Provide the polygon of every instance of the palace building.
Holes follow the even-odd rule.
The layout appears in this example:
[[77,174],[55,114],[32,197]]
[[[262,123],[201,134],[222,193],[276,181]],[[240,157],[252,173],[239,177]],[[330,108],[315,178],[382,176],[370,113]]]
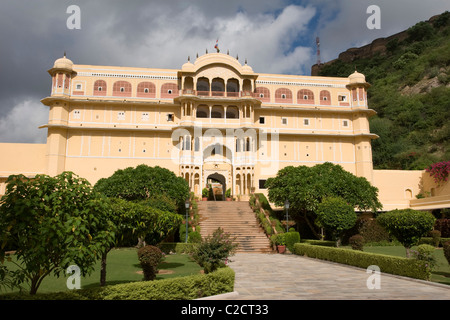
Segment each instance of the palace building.
[[[164,167],[185,178],[194,194],[201,197],[201,191],[212,181],[219,183],[235,197],[246,199],[251,192],[267,192],[263,185],[267,179],[276,175],[278,170],[286,166],[313,165],[328,162],[340,165],[349,172],[367,179],[380,190],[379,195],[385,210],[411,207],[416,195],[425,187],[432,188],[422,171],[373,170],[371,140],[379,138],[369,129],[369,118],[376,114],[367,104],[367,90],[370,86],[363,75],[356,71],[347,78],[323,77],[256,73],[246,62],[242,65],[237,59],[226,54],[216,52],[202,55],[193,62],[188,61],[178,69],[164,69],[79,65],[75,64],[65,56],[57,60],[49,71],[51,87],[50,95],[41,101],[50,109],[48,123],[40,127],[48,130],[47,144],[16,144],[0,143],[0,194],[4,193],[6,177],[20,173],[30,176],[42,173],[54,176],[64,171],[71,171],[95,184],[100,178],[109,177],[117,170],[142,164]],[[436,195],[447,192],[434,186]],[[422,208],[431,208],[429,203]]]

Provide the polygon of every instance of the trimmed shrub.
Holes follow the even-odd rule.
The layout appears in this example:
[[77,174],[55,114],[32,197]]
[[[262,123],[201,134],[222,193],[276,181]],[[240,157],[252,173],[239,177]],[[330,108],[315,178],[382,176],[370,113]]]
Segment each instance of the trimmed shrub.
[[19,293],[0,295],[0,300],[101,300],[190,300],[230,292],[234,289],[235,272],[229,268],[222,268],[214,272],[207,274],[201,274],[154,281],[135,282],[88,289],[74,290],[65,292],[53,293],[44,293],[31,296],[28,294],[19,294]]
[[191,243],[197,243],[201,242],[202,238],[200,232],[196,231],[192,231],[194,232],[189,232],[188,237],[188,242]]
[[224,267],[227,261],[229,256],[233,255],[238,245],[232,242],[236,239],[232,239],[229,233],[225,233],[223,229],[219,228],[211,234],[213,235],[204,238],[195,248],[194,252],[192,256],[195,261],[202,267],[205,273],[209,273],[214,271],[219,268]]
[[440,240],[441,236],[441,232],[438,230],[432,230],[430,233],[432,240],[432,245],[435,247],[439,247]]
[[418,260],[426,262],[426,266],[429,271],[429,277],[431,276],[431,272],[435,265],[436,265],[437,261],[433,254],[435,250],[435,247],[431,245],[425,244],[421,244],[423,245],[419,245],[416,249],[412,251],[413,255],[414,258]]
[[[418,244],[426,244],[433,245],[435,244],[435,240],[433,238],[429,237],[422,237],[419,242]],[[441,237],[439,240],[439,246],[443,246],[444,243],[448,241],[450,241],[450,238],[445,238]]]
[[229,268],[223,268],[208,274],[160,280],[151,282],[142,282],[123,284],[112,286],[98,293],[99,298],[103,300],[189,300],[233,291],[234,283],[234,271]]
[[361,219],[359,222],[359,226],[358,230],[359,234],[363,236],[365,242],[374,242],[389,241],[390,237],[388,232],[374,219]]
[[446,259],[450,266],[450,241],[448,241],[443,244],[443,249],[444,255]]
[[284,233],[284,234],[286,245],[290,252],[293,252],[294,248],[294,244],[300,242],[300,236],[299,232],[294,231],[290,231],[286,233]]
[[353,236],[349,238],[349,244],[350,244],[353,250],[358,250],[362,251],[363,250],[364,242],[364,237],[358,234]]
[[428,212],[409,209],[400,210],[396,209],[391,211],[380,214],[377,218],[377,221],[406,248],[407,255],[409,258],[409,252],[410,248],[418,243],[421,237],[425,236],[433,227],[436,219],[432,214]]
[[154,280],[158,271],[157,268],[163,257],[163,252],[158,248],[154,246],[148,245],[147,246],[141,247],[138,251],[138,257],[141,266],[143,270],[144,278],[145,281]]
[[336,242],[335,241],[325,240],[317,240],[309,239],[305,239],[300,241],[303,243],[305,243],[307,244],[321,246],[334,247],[336,246]]
[[341,248],[335,248],[320,246],[316,246],[303,243],[294,244],[294,254],[330,261],[362,268],[366,268],[372,265],[377,265],[382,272],[403,276],[425,280],[429,278],[429,272],[424,261],[393,256],[376,254]]
[[441,237],[450,237],[450,219],[443,218],[445,219],[437,219],[435,223],[434,229],[437,230],[439,230],[441,233]]
[[168,242],[164,242],[166,243],[161,243],[156,246],[160,249],[160,250],[166,254],[175,253],[180,254],[185,253],[189,253],[187,254],[193,253],[197,244],[198,243],[182,243]]

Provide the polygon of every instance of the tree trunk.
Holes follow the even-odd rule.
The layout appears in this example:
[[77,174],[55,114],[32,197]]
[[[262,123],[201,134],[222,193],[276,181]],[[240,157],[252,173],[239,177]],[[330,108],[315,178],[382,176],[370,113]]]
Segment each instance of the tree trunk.
[[410,258],[410,249],[412,248],[406,247],[405,246],[406,252],[406,257],[409,258]]
[[31,283],[30,290],[30,295],[35,295],[37,292],[38,287],[37,286],[37,282],[33,280]]
[[138,237],[138,244],[135,246],[138,248],[140,248],[146,245],[146,243],[144,239],[140,237]]
[[100,281],[100,286],[105,286],[106,284],[106,275],[107,257],[107,253],[111,250],[108,250],[103,253],[102,252],[101,263]]
[[307,214],[305,211],[303,214],[303,217],[310,229],[314,235],[315,237],[316,235],[317,239],[322,239],[322,237],[315,229],[313,225],[309,220],[307,216]]

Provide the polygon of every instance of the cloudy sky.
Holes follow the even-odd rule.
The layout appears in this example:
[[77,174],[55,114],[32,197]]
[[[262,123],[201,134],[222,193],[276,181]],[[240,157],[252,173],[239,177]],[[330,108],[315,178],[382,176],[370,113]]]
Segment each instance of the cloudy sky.
[[[238,55],[242,64],[246,58],[255,72],[310,75],[310,70],[316,59],[315,37],[320,36],[322,62],[336,58],[341,51],[370,43],[376,38],[388,36],[450,9],[450,0],[310,0],[298,1],[276,0],[228,1],[204,0],[127,0],[0,0],[0,142],[46,143],[46,130],[37,127],[47,122],[48,109],[39,102],[50,93],[50,77],[47,71],[64,52],[76,64],[83,64],[167,68],[180,68],[189,55],[193,59],[197,53],[204,54],[206,49],[213,53],[215,43],[218,38],[221,52],[229,51],[232,56]],[[366,12],[369,5],[378,5],[381,13],[380,29],[369,29],[366,23],[371,15]],[[72,22],[72,12],[66,13],[70,5],[77,5],[80,10],[80,29],[69,29],[66,21]]]

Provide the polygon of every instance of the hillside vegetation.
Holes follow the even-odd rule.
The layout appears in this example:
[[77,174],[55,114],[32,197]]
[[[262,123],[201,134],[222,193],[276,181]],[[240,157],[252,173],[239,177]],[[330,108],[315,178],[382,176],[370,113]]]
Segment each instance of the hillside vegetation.
[[368,91],[369,107],[378,113],[370,119],[371,131],[381,137],[372,142],[374,167],[378,169],[423,169],[433,163],[450,159],[450,17],[450,11],[426,22],[420,22],[407,30],[407,37],[402,40],[394,38],[387,43],[384,52],[375,53],[370,57],[356,59],[348,63],[338,59],[331,63],[320,67],[319,76],[338,76],[347,77],[356,70],[364,74],[371,86]]

